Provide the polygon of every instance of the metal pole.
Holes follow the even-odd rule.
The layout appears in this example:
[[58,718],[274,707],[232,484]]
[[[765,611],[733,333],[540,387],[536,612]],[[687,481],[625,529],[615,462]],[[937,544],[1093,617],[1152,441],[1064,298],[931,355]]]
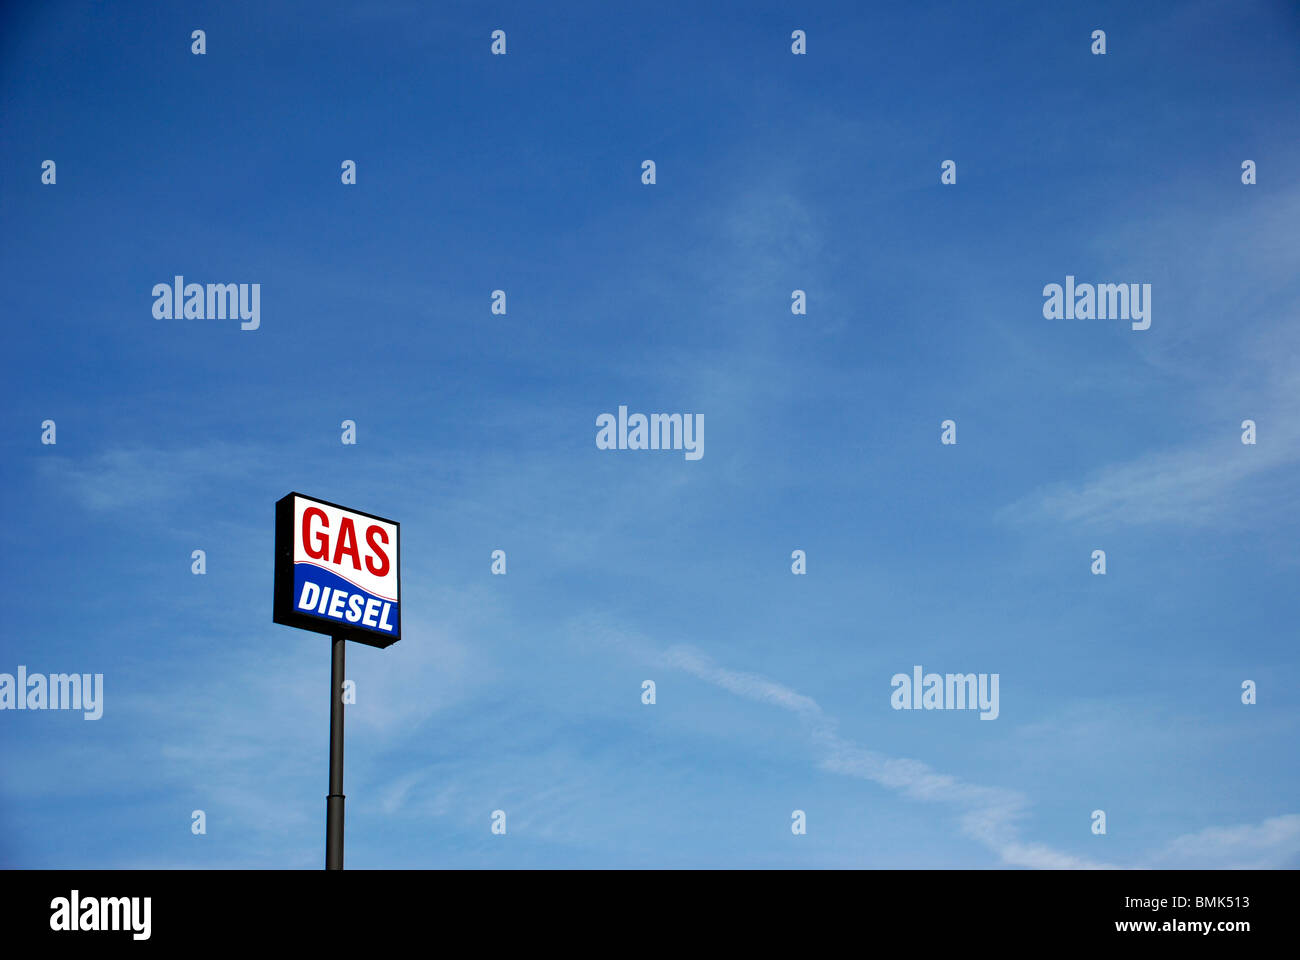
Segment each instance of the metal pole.
[[332,640],[330,728],[329,792],[327,804],[326,870],[343,870],[344,824],[343,764],[344,758],[344,705],[342,699],[345,669],[345,638],[336,636]]

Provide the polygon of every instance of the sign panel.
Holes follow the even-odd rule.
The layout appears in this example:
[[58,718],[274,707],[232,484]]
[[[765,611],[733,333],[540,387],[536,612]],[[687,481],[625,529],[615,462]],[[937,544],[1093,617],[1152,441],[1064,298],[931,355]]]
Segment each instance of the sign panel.
[[289,494],[276,503],[276,531],[273,621],[384,648],[400,639],[400,523],[296,493]]

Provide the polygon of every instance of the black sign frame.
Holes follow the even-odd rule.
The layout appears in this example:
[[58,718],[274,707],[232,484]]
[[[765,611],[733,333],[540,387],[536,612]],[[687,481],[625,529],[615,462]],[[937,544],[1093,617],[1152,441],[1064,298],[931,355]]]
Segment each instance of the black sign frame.
[[[401,547],[400,523],[394,520],[294,491],[277,501],[275,507],[275,545],[273,622],[385,649],[401,639],[401,624],[402,602],[400,553]],[[394,556],[398,598],[394,632],[378,631],[355,624],[350,624],[322,616],[306,614],[294,609],[294,498],[299,498],[393,525],[397,530]]]

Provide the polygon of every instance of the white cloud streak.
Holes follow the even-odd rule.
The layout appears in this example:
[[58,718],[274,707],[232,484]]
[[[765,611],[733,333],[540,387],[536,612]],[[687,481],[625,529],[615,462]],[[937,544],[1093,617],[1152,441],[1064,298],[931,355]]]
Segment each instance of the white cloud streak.
[[1232,869],[1280,868],[1293,865],[1300,856],[1300,814],[1288,814],[1267,819],[1256,825],[1240,825],[1225,827],[1212,827],[1176,838],[1153,860],[1161,867],[1186,867]]
[[[1102,869],[1118,867],[1022,840],[1019,823],[1029,808],[1029,800],[1019,791],[973,784],[937,771],[919,760],[887,756],[844,739],[835,732],[836,724],[813,699],[761,676],[716,666],[706,655],[684,644],[668,648],[661,662],[736,695],[793,712],[809,722],[818,765],[823,770],[873,782],[915,800],[943,804],[958,810],[961,833],[992,850],[1006,866],[1039,869]],[[1152,858],[1149,867],[1260,868],[1290,866],[1300,854],[1300,813],[1265,819],[1261,824],[1211,828],[1178,837]]]
[[1017,791],[975,785],[935,770],[919,760],[887,756],[844,739],[835,732],[836,720],[827,716],[815,700],[759,675],[739,672],[714,665],[707,656],[689,646],[676,645],[664,653],[664,665],[678,669],[739,696],[796,713],[809,722],[819,768],[831,772],[870,781],[916,800],[947,805],[959,811],[959,825],[964,835],[994,851],[1006,866],[1057,869],[1104,868],[1110,866],[1039,845],[1021,842],[1018,823],[1028,807],[1028,800]]

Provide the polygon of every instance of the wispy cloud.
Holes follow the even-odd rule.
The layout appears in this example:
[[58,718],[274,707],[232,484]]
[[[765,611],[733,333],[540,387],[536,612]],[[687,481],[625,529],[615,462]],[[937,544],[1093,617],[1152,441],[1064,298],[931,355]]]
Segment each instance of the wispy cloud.
[[1165,867],[1184,867],[1234,869],[1293,867],[1300,858],[1300,814],[1288,814],[1267,819],[1256,825],[1247,824],[1225,827],[1212,827],[1176,838],[1153,859],[1153,865]]
[[160,504],[191,495],[197,483],[212,484],[248,476],[262,460],[251,446],[213,442],[195,446],[167,449],[138,447],[110,449],[80,460],[64,456],[45,458],[38,463],[42,478],[63,489],[83,507],[93,511],[107,511],[143,504]]
[[1132,461],[1102,468],[1080,484],[1062,483],[1040,490],[1002,509],[1001,520],[1052,520],[1064,523],[1209,524],[1233,515],[1232,498],[1248,480],[1300,460],[1300,444],[1282,422],[1283,433],[1271,436],[1266,443],[1252,447],[1238,443],[1234,433],[1227,443],[1204,444],[1198,447],[1145,455]]
[[[1103,869],[1120,867],[1067,853],[1044,844],[1022,840],[1020,822],[1031,805],[1020,791],[974,784],[936,770],[919,760],[889,756],[849,741],[835,733],[836,722],[812,699],[768,678],[717,666],[704,653],[685,645],[674,645],[663,654],[660,661],[734,694],[793,712],[810,722],[810,739],[815,748],[817,765],[824,770],[873,782],[915,800],[946,805],[957,810],[960,832],[995,852],[1004,865],[1037,869]],[[1289,866],[1300,857],[1300,814],[1288,814],[1264,820],[1261,824],[1211,828],[1177,838],[1139,867],[1255,868]]]
[[679,645],[669,649],[664,656],[665,665],[683,670],[724,689],[746,698],[772,704],[797,713],[811,719],[825,719],[820,707],[814,700],[758,675],[739,672],[715,666],[701,653],[687,646]]
[[713,664],[706,655],[686,645],[676,645],[665,652],[662,662],[739,696],[778,707],[797,714],[810,722],[810,738],[816,751],[817,765],[824,770],[873,782],[916,800],[947,805],[959,811],[959,824],[963,834],[993,850],[1005,865],[1038,868],[1103,868],[1108,866],[1040,845],[1021,842],[1018,823],[1028,807],[1028,800],[1018,791],[974,785],[954,776],[941,773],[918,760],[888,756],[846,740],[835,732],[836,722],[811,698],[762,676],[730,670]]
[[[1130,460],[1097,468],[1081,481],[1066,481],[1046,486],[1004,507],[998,514],[1001,520],[1143,524],[1222,525],[1242,516],[1243,498],[1272,473],[1300,464],[1300,375],[1293,359],[1300,350],[1289,316],[1274,319],[1230,363],[1233,372],[1221,383],[1200,391],[1197,405],[1206,412],[1195,417],[1205,434],[1198,441],[1145,453]],[[1253,446],[1241,443],[1241,423],[1248,418],[1257,422],[1257,441]],[[1280,493],[1270,488],[1268,502],[1276,509]]]
[[[1221,525],[1238,522],[1246,513],[1240,499],[1271,472],[1300,463],[1300,342],[1295,322],[1300,303],[1294,281],[1297,256],[1287,241],[1300,205],[1300,189],[1288,189],[1278,194],[1265,212],[1239,205],[1208,221],[1199,211],[1192,221],[1182,203],[1153,211],[1143,222],[1101,230],[1094,239],[1100,251],[1151,246],[1154,236],[1191,236],[1205,241],[1191,246],[1174,277],[1181,286],[1177,317],[1136,347],[1158,376],[1153,382],[1183,384],[1189,389],[1179,396],[1191,429],[1203,433],[1200,440],[1158,448],[1132,459],[1099,467],[1085,477],[1047,485],[1007,505],[998,513],[1001,520],[1140,524]],[[1240,443],[1240,422],[1255,419],[1259,433],[1255,446]],[[1270,489],[1267,504],[1274,511],[1288,488]],[[1124,231],[1119,244],[1114,230]],[[1120,390],[1118,382],[1103,389]]]

